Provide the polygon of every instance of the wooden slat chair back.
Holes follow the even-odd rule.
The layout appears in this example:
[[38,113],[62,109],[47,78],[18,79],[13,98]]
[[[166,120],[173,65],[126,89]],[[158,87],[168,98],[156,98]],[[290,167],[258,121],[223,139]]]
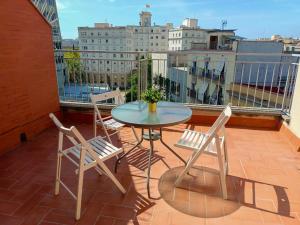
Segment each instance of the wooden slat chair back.
[[[107,167],[104,163],[104,161],[121,153],[122,149],[116,147],[105,141],[100,137],[96,137],[90,140],[86,141],[86,140],[77,129],[77,128],[73,126],[69,128],[64,127],[54,114],[50,113],[49,116],[53,121],[59,131],[59,135],[57,157],[57,165],[55,187],[55,195],[59,195],[60,185],[62,185],[76,201],[76,207],[75,218],[80,220],[81,210],[82,192],[84,172],[91,168],[95,168],[100,175],[104,174],[109,177],[118,188],[123,194],[126,192],[124,188],[115,177]],[[65,157],[71,161],[76,167],[75,172],[78,176],[77,194],[75,194],[71,191],[67,185],[62,181],[61,176],[62,157]],[[66,137],[72,142],[73,146],[63,150],[64,137]]]
[[[118,105],[123,104],[125,103],[125,99],[122,95],[119,89],[117,89],[117,90],[100,94],[96,95],[90,94],[91,101],[93,105],[94,109],[94,117],[93,122],[94,136],[97,136],[97,126],[100,126],[103,130],[105,134],[104,138],[108,138],[106,139],[112,144],[111,136],[115,134],[119,134],[119,130],[125,126],[125,125],[114,120],[111,116],[103,117],[102,118],[101,113],[97,105],[100,101],[101,102],[113,99],[114,104]],[[132,126],[132,130],[135,137],[138,142],[140,140],[139,139],[133,127]],[[110,132],[108,130],[114,131],[112,133],[108,133]]]
[[109,134],[107,129],[113,128],[111,129],[115,131],[116,131],[122,127],[124,125],[115,121],[110,121],[112,120],[111,116],[103,117],[102,118],[101,113],[97,105],[100,101],[101,102],[114,99],[114,104],[119,105],[119,104],[123,104],[125,101],[124,97],[121,94],[120,90],[118,88],[117,90],[103,93],[101,94],[96,95],[90,94],[91,101],[94,107],[94,120],[93,124],[94,132],[94,136],[97,136],[97,125],[100,125],[104,131],[105,132],[105,136],[110,143],[112,143],[110,136],[111,136],[117,132],[115,132],[111,134]]
[[[227,198],[226,177],[228,170],[228,159],[226,142],[225,129],[225,125],[231,117],[232,113],[230,105],[225,107],[225,108],[213,125],[206,134],[196,131],[186,130],[176,145],[178,147],[188,149],[193,151],[192,155],[189,159],[187,164],[185,168],[179,175],[175,182],[175,186],[179,186],[183,178],[189,171],[195,163],[201,154],[207,154],[215,156],[218,158],[219,170],[217,172],[220,176],[223,198],[225,199]],[[203,167],[204,170],[208,168]],[[211,168],[209,171],[213,171]]]

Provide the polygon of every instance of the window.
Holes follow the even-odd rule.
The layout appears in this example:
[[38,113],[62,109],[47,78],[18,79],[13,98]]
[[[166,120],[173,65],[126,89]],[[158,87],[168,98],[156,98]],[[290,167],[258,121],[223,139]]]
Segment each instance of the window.
[[109,64],[109,61],[107,61],[107,64]]
[[102,33],[98,32],[98,36],[101,36],[101,34]]
[[153,36],[151,36],[150,39],[153,39]]
[[95,35],[93,34],[95,33],[91,32],[91,36]]
[[162,35],[161,39],[165,39],[164,35],[163,37]]
[[113,54],[113,57],[116,58],[116,54]]
[[120,57],[123,58],[123,54],[120,54]]
[[138,29],[135,29],[135,32],[138,32]]
[[81,34],[80,32],[81,36],[86,36],[86,32],[81,32]]
[[156,36],[156,40],[157,39],[160,37]]
[[83,46],[84,51],[85,50],[88,50],[88,47],[87,46]]
[[106,39],[106,43],[108,43],[108,39]]
[[165,32],[167,30],[163,29],[162,28],[162,32]]
[[91,42],[94,43],[94,39],[92,39]]
[[81,42],[83,43],[87,43],[87,40],[86,39],[82,39]]
[[151,29],[151,33],[153,33],[153,29]]
[[157,46],[160,44],[156,43],[156,47]]

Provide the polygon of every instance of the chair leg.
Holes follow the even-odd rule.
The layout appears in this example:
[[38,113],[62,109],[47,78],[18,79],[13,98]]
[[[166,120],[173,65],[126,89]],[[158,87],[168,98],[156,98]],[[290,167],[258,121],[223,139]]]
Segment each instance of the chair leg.
[[109,142],[109,143],[113,144],[109,134],[106,127],[103,127],[103,128],[105,132],[105,134]]
[[58,195],[59,193],[60,187],[61,171],[61,169],[62,155],[63,154],[59,153],[57,155],[57,164],[56,175],[55,190],[55,195]]
[[122,185],[111,172],[103,162],[102,161],[97,163],[101,164],[100,165],[100,166],[105,173],[113,182],[122,193],[125,194],[126,192],[125,188]]
[[175,187],[178,187],[185,175],[188,174],[194,163],[195,159],[195,157],[191,157],[188,162],[188,163],[185,168],[179,175],[175,182]]
[[219,138],[218,136],[216,139],[217,154],[219,166],[220,174],[220,179],[222,191],[223,197],[225,199],[227,199],[227,193],[226,178],[226,174],[225,176],[226,171],[224,169],[224,162],[222,158],[221,149]]
[[76,210],[76,214],[75,216],[76,220],[79,220],[81,215],[81,210],[82,196],[83,182],[84,172],[83,168],[79,168],[79,175],[78,180],[77,195]]
[[225,174],[228,175],[228,159],[227,144],[225,139],[224,144],[224,153],[225,167]]
[[96,122],[97,116],[95,112],[94,113],[94,120],[93,124],[94,132],[94,137],[98,136],[97,135],[97,126]]

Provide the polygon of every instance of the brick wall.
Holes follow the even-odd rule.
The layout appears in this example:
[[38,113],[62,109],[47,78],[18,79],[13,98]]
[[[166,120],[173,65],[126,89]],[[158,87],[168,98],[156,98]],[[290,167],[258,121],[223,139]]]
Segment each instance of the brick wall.
[[0,46],[0,154],[17,146],[20,142],[20,134],[25,133],[28,139],[33,137],[51,124],[48,116],[49,112],[59,112],[59,105],[55,66],[52,39],[52,33],[50,25],[48,24],[29,0],[1,0],[0,5],[0,35],[1,39]]

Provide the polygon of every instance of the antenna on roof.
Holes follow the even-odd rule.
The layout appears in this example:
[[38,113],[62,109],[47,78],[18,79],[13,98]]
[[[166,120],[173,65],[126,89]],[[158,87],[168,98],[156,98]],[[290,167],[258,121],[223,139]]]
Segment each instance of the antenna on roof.
[[227,20],[222,20],[221,23],[221,27],[223,31],[227,26]]

